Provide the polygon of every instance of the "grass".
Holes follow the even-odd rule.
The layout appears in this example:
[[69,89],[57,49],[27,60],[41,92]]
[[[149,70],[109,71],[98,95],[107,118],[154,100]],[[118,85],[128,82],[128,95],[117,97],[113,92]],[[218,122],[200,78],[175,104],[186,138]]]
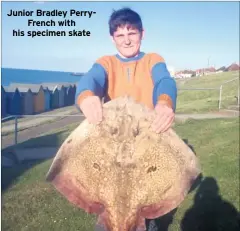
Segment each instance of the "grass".
[[[177,84],[179,89],[178,93],[177,108],[176,113],[196,113],[209,112],[218,110],[219,96],[219,90],[180,90],[183,88],[219,88],[222,83],[229,80],[239,77],[239,72],[226,72],[224,73],[215,74],[207,76],[196,77],[189,79],[181,79],[177,80]],[[236,105],[238,100],[234,97],[238,95],[238,89],[239,81],[235,80],[223,86],[222,93],[222,103],[221,108],[224,109],[228,108],[231,105]]]
[[[163,224],[169,227],[168,231],[218,231],[223,230],[230,231],[237,230],[230,227],[236,220],[235,216],[239,206],[239,123],[238,119],[214,119],[200,121],[190,120],[184,123],[174,125],[175,129],[179,135],[189,143],[194,149],[200,161],[204,179],[201,184],[190,193],[185,200],[174,213],[173,217],[169,216],[165,216],[157,221],[161,223],[161,231],[165,231]],[[50,166],[52,159],[42,162],[28,162],[12,169],[6,168],[2,168],[2,229],[10,231],[46,230],[73,231],[92,231],[95,220],[95,216],[87,214],[80,209],[75,207],[64,198],[49,184],[45,180],[45,176]],[[30,141],[29,147],[34,143],[50,145],[56,144],[57,146],[72,130],[75,126],[73,125],[58,131],[53,140],[42,137]],[[196,225],[204,224],[208,224],[208,228],[196,229]],[[210,224],[215,224],[219,228],[210,227]],[[183,221],[183,229],[179,228]]]

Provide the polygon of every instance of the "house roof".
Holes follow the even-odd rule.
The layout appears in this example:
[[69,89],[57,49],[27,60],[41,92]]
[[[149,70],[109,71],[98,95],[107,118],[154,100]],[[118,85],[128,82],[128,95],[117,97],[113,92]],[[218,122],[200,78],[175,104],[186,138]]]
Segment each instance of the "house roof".
[[213,67],[208,67],[210,68],[205,68],[197,69],[196,72],[214,72],[217,70]]
[[[14,93],[15,92],[17,88],[13,86],[5,86],[4,89],[5,87],[5,92],[12,93]],[[19,89],[18,90],[19,92]]]
[[14,89],[18,88],[20,92],[26,92],[30,89],[33,93],[38,93],[40,89],[41,85],[39,84],[30,84],[16,83],[12,83],[8,86],[11,88],[16,88]]
[[230,65],[227,69],[227,71],[235,71],[240,70],[240,68],[238,64],[234,63]]
[[34,93],[40,92],[39,91],[41,86],[43,87],[43,91],[44,90],[54,91],[57,86],[58,91],[59,90],[63,87],[75,86],[74,85],[73,83],[62,82],[64,83],[48,83],[34,84],[16,83],[13,82],[12,84],[11,82],[9,86],[11,89],[18,88],[20,92],[27,92],[29,88]]
[[223,66],[218,69],[215,71],[223,71],[227,69],[225,68],[227,67]]
[[5,87],[5,90],[7,98],[11,98],[15,95],[17,91],[15,90],[18,90],[18,92],[21,98],[21,94],[19,90],[19,89],[11,87]]
[[196,71],[188,70],[184,70],[176,72],[176,74],[194,74],[195,72]]
[[58,90],[59,90],[63,87],[67,87],[71,85],[73,86],[75,84],[66,82],[58,83],[43,83],[45,82],[41,83],[41,84],[44,88],[46,87],[50,90],[54,90],[57,85]]
[[53,92],[55,89],[56,88],[59,90],[61,90],[62,87],[66,87],[67,88],[70,86],[74,87],[75,85],[75,83],[70,83],[66,82],[60,83],[48,83],[34,84],[30,84],[20,83],[12,82],[14,83],[10,83],[10,85],[5,87],[2,86],[6,93],[7,92],[15,92],[15,91],[18,87],[19,92],[23,94],[28,92],[29,88],[30,89],[32,93],[38,93],[41,87],[42,87],[44,91],[50,90],[48,91]]
[[1,85],[1,89],[4,93],[5,91],[5,87]]

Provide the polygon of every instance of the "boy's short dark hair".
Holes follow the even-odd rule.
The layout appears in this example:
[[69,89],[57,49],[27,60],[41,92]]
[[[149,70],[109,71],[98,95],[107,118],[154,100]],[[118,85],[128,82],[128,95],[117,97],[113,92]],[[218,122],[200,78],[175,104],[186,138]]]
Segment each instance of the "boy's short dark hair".
[[141,16],[140,18],[139,14],[129,8],[122,8],[122,9],[115,11],[114,10],[111,16],[110,15],[109,24],[109,30],[111,37],[113,34],[117,29],[119,27],[127,25],[130,27],[137,29],[141,32],[143,31]]

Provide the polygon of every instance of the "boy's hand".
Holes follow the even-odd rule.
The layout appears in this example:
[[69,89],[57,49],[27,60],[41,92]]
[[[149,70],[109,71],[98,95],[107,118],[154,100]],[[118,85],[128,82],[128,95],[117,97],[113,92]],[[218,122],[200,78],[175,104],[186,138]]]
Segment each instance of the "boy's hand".
[[85,98],[79,106],[81,110],[85,116],[89,123],[97,124],[102,121],[102,104],[100,98],[97,96],[87,96],[89,97]]
[[157,113],[157,115],[155,119],[152,124],[152,129],[157,133],[164,132],[168,130],[171,126],[174,120],[175,116],[175,114],[172,108],[168,106],[166,102],[162,101],[159,101],[155,108],[155,110]]

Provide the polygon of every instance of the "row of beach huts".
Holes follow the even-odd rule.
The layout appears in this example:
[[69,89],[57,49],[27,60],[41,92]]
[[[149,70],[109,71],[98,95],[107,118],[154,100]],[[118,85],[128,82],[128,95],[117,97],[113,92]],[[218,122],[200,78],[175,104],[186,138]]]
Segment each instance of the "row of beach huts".
[[75,102],[76,84],[66,83],[57,84],[55,83],[29,84],[12,83],[8,86],[1,86],[1,102],[2,118],[12,115],[32,115],[37,114],[59,108],[74,105]]

